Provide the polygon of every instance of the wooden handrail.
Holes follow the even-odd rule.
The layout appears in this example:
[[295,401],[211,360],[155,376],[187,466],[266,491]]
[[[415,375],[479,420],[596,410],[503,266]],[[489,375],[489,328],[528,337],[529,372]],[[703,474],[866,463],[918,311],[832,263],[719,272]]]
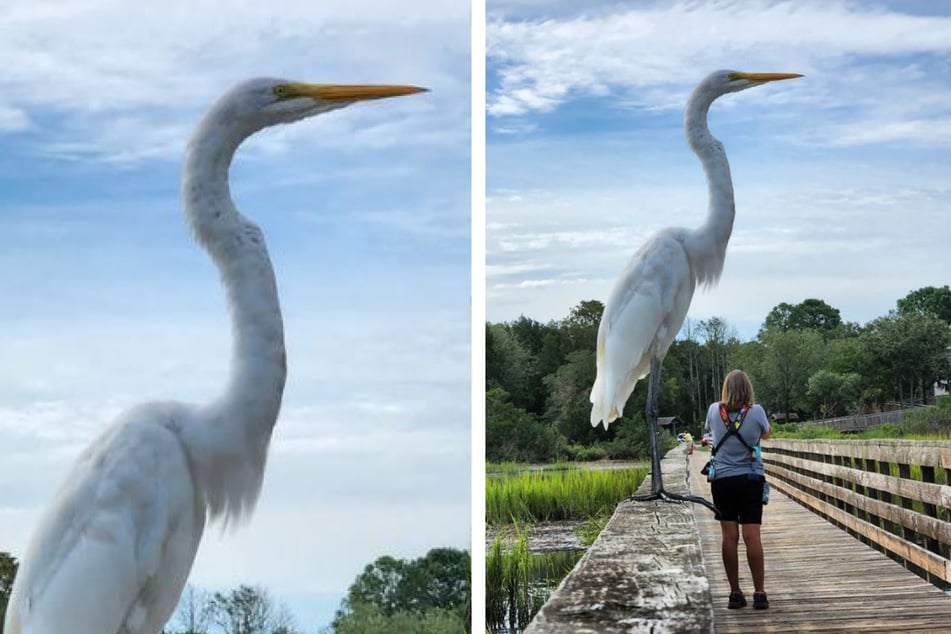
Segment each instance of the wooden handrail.
[[[921,575],[938,584],[951,584],[951,522],[941,517],[940,508],[946,515],[951,507],[951,441],[869,440],[800,440],[776,439],[763,442],[763,457],[770,481],[780,490],[869,543],[902,559]],[[936,468],[943,471],[942,477],[936,478]],[[911,478],[916,472],[921,474],[921,479]]]

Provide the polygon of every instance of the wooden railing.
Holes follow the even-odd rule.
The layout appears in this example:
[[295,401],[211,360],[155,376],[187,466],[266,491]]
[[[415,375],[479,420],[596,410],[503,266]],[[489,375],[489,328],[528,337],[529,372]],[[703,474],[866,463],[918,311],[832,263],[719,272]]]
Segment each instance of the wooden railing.
[[803,426],[815,426],[830,427],[842,432],[857,432],[879,427],[885,424],[901,422],[907,410],[897,410],[885,412],[861,415],[856,415],[810,421]]
[[[940,586],[947,588],[951,580],[951,441],[858,440],[770,440],[763,443],[763,457],[771,484],[863,541],[904,562],[907,567]],[[804,545],[808,549],[808,536],[804,536]]]

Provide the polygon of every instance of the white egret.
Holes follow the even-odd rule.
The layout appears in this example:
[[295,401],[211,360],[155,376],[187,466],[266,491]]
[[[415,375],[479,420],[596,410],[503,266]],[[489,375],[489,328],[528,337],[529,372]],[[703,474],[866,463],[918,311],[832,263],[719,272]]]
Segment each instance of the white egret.
[[617,280],[606,304],[599,328],[597,344],[597,376],[590,395],[592,425],[608,425],[622,415],[625,404],[640,379],[650,374],[646,414],[651,441],[652,463],[652,493],[641,499],[687,500],[710,504],[701,498],[664,492],[657,439],[658,393],[661,363],[685,319],[696,285],[714,285],[721,274],[735,213],[733,189],[728,160],[723,146],[708,130],[707,115],[712,102],[720,96],[773,81],[802,77],[791,73],[750,73],[722,70],[712,73],[702,80],[688,99],[685,115],[685,132],[688,143],[702,164],[709,190],[709,207],[705,223],[696,229],[666,228],[654,235],[636,251]]
[[158,634],[173,611],[190,571],[207,518],[227,524],[245,518],[253,509],[260,491],[270,438],[280,408],[286,373],[283,325],[273,270],[261,230],[237,211],[229,194],[228,171],[235,152],[243,139],[268,126],[295,121],[365,100],[408,95],[424,90],[411,86],[384,86],[305,84],[273,79],[255,79],[241,83],[219,99],[202,120],[186,150],[182,187],[185,212],[199,243],[207,250],[220,272],[230,306],[233,340],[230,378],[222,395],[204,406],[170,402],[144,404],[125,413],[82,453],[40,521],[22,560],[7,611],[4,631],[8,634]]

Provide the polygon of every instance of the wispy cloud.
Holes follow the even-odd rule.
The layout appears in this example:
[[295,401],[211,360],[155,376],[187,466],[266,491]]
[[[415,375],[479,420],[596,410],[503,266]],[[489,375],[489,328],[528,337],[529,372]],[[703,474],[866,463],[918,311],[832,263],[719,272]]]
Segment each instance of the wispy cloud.
[[[487,53],[498,80],[487,99],[489,113],[507,133],[515,126],[506,119],[550,111],[565,102],[584,97],[609,97],[614,108],[679,109],[699,76],[714,68],[793,70],[808,75],[809,90],[775,89],[770,98],[788,104],[833,105],[841,94],[849,94],[848,105],[856,109],[852,126],[839,121],[808,137],[815,142],[848,145],[906,139],[925,140],[925,129],[937,125],[939,132],[926,140],[930,144],[947,144],[946,121],[939,117],[923,117],[931,104],[947,103],[947,89],[943,82],[926,81],[922,65],[908,62],[907,55],[946,55],[951,49],[951,17],[910,15],[878,5],[843,2],[789,2],[723,0],[712,2],[614,4],[588,15],[567,15],[506,21],[503,17],[491,18],[487,26]],[[856,67],[851,60],[858,55],[868,57],[864,64]],[[867,129],[888,130],[877,134],[860,134]]]
[[63,3],[16,0],[6,6],[0,21],[0,89],[8,103],[0,109],[0,129],[25,129],[24,108],[48,111],[52,135],[44,135],[47,125],[35,130],[45,152],[69,158],[101,159],[112,162],[133,162],[155,157],[172,158],[178,155],[196,118],[210,101],[233,83],[251,76],[275,76],[307,81],[413,83],[433,88],[427,105],[393,104],[386,116],[368,109],[346,118],[328,117],[309,135],[305,125],[269,139],[279,146],[282,138],[320,138],[322,144],[342,148],[370,148],[393,144],[393,139],[430,145],[439,130],[466,128],[468,114],[461,97],[468,91],[468,77],[453,72],[468,56],[467,23],[459,19],[460,12],[429,1],[406,3],[396,12],[360,1],[315,4],[298,0],[284,0],[264,6],[248,1],[228,3],[226,11],[218,1],[164,3],[160,20],[139,5],[115,0]]
[[939,234],[951,202],[945,171],[951,146],[951,72],[946,62],[951,46],[948,8],[936,3],[813,1],[614,2],[541,4],[528,0],[501,0],[489,4],[487,75],[488,79],[487,313],[490,320],[511,319],[522,313],[543,320],[563,317],[578,300],[607,297],[614,278],[637,247],[661,226],[699,226],[706,211],[706,189],[700,167],[683,141],[682,110],[695,83],[715,68],[805,73],[805,78],[722,98],[710,109],[711,129],[724,142],[733,169],[737,214],[723,276],[716,290],[696,293],[691,317],[726,316],[746,335],[754,333],[765,314],[778,303],[820,296],[841,309],[845,319],[863,322],[884,313],[909,291],[930,284],[945,284],[951,261]]

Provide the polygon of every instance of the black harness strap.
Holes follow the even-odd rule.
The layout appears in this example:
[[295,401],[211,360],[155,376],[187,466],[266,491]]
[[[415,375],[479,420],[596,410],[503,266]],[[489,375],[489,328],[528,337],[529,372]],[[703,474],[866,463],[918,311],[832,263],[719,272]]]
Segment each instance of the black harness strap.
[[721,403],[719,409],[721,418],[726,428],[726,434],[712,449],[711,456],[715,456],[717,452],[722,445],[729,437],[734,436],[754,455],[755,451],[738,432],[750,408],[744,403],[735,420],[731,421],[725,406]]

